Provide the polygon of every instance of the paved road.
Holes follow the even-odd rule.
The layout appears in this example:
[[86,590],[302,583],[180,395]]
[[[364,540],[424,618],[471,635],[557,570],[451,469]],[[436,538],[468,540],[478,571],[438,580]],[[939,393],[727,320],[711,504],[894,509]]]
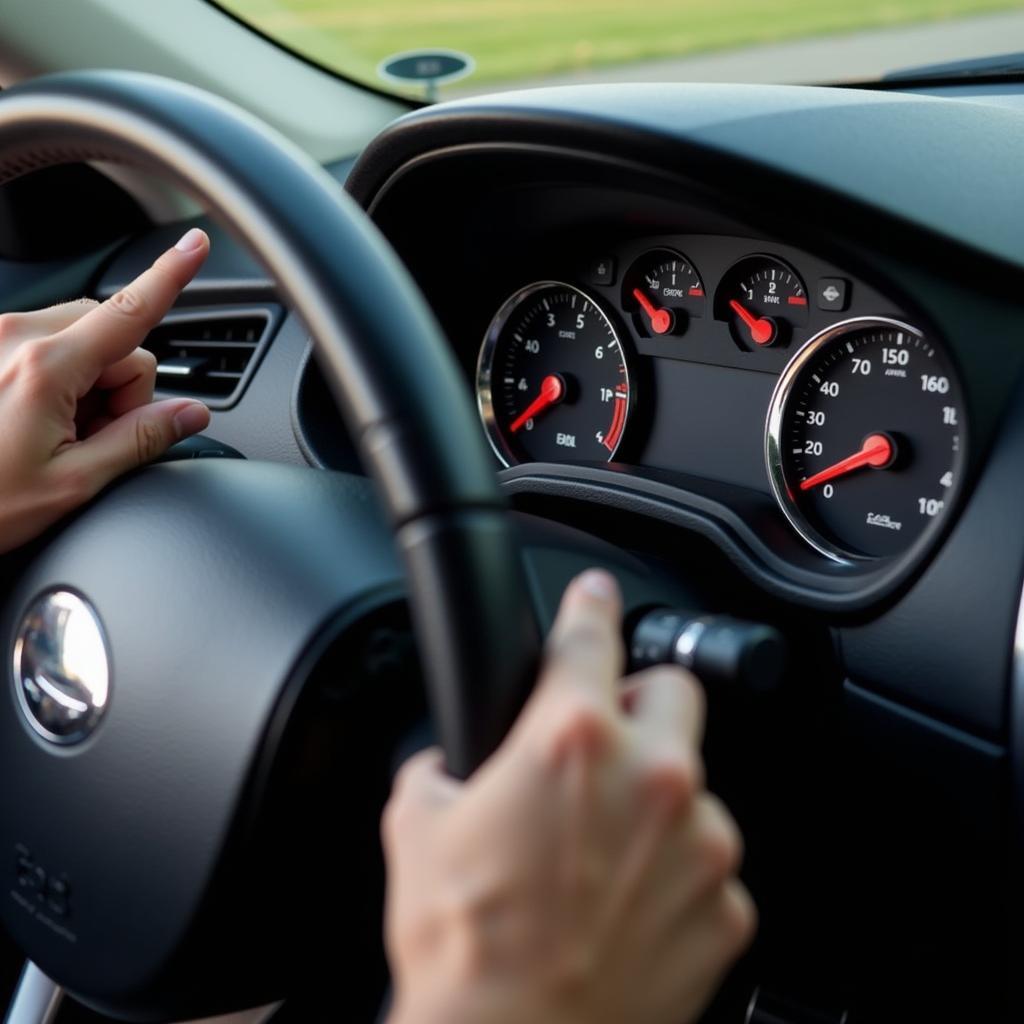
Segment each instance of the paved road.
[[[842,35],[818,36],[794,41],[591,70],[508,84],[516,87],[603,82],[672,81],[769,83],[830,83],[875,78],[897,69],[1024,50],[1024,10],[923,24],[879,29]],[[443,90],[444,96],[490,91],[500,87],[492,84],[473,87],[470,79],[461,89]]]

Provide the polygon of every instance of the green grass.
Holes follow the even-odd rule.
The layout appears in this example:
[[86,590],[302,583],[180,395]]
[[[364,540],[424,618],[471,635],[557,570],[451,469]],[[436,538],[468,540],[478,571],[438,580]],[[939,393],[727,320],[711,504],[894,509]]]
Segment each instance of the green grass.
[[349,0],[220,0],[223,6],[300,53],[356,79],[382,86],[375,69],[383,57],[401,50],[422,47],[447,47],[471,53],[477,62],[472,85],[537,78],[558,73],[815,35],[943,19],[1024,6],[1024,0],[634,0]]

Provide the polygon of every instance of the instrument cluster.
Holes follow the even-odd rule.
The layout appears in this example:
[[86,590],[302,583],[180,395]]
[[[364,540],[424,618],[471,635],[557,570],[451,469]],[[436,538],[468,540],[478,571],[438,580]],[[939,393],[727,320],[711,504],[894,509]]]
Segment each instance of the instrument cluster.
[[[480,347],[476,376],[478,407],[491,446],[502,464],[612,462],[675,470],[764,490],[773,496],[792,528],[813,550],[838,563],[864,562],[901,555],[948,515],[963,472],[967,426],[963,392],[955,365],[939,338],[913,322],[887,299],[852,276],[783,246],[741,250],[743,240],[698,236],[633,240],[609,254],[589,254],[566,265],[571,272],[527,282],[514,290],[493,314]],[[760,465],[753,469],[752,443]]]

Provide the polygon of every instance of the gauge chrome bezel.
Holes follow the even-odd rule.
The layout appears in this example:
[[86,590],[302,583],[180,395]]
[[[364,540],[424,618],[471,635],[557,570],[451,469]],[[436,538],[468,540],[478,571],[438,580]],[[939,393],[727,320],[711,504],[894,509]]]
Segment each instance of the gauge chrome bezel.
[[628,395],[624,425],[614,449],[609,452],[608,462],[612,462],[620,449],[628,428],[634,402],[634,392],[628,355],[623,343],[622,333],[618,330],[602,304],[589,293],[578,287],[563,281],[549,279],[531,283],[517,290],[502,303],[486,330],[477,360],[476,381],[477,408],[489,445],[497,458],[506,469],[521,464],[508,445],[498,425],[493,401],[493,360],[498,340],[514,312],[537,292],[553,288],[574,292],[590,303],[605,322],[616,342],[621,356]]
[[785,367],[773,392],[766,421],[765,434],[765,457],[767,471],[773,494],[780,508],[793,528],[816,551],[840,565],[847,566],[875,562],[879,559],[846,551],[830,541],[814,528],[798,508],[795,497],[786,481],[783,464],[781,439],[783,423],[791,394],[803,371],[821,350],[839,338],[853,331],[876,327],[898,329],[923,340],[926,336],[922,330],[906,322],[882,315],[850,318],[833,324],[816,334],[801,347]]

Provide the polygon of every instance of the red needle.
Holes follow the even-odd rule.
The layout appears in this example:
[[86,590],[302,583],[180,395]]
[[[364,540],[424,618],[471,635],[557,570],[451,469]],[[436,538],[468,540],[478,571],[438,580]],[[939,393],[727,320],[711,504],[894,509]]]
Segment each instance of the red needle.
[[894,453],[893,442],[884,434],[873,434],[865,438],[861,450],[806,479],[800,483],[800,490],[806,491],[818,485],[849,473],[864,466],[883,467],[891,461]]
[[730,306],[746,325],[750,331],[753,342],[760,346],[771,344],[775,334],[774,325],[770,319],[757,317],[750,312],[738,301],[734,299],[729,302]]
[[524,426],[526,422],[563,398],[565,391],[565,385],[559,376],[552,374],[545,377],[542,381],[539,394],[511,424],[509,428],[510,433],[515,433]]
[[632,294],[649,318],[652,331],[657,334],[664,334],[670,331],[672,324],[672,316],[669,310],[655,306],[640,288],[634,288]]

